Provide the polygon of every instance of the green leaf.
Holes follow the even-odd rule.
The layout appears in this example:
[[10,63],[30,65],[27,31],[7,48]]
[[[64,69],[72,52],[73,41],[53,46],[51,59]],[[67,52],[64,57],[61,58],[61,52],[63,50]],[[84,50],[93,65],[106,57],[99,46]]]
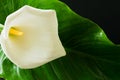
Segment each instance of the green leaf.
[[9,61],[7,57],[6,57],[1,48],[0,55],[0,77],[5,79],[8,80],[119,80],[120,78],[120,46],[113,43],[107,38],[103,30],[96,24],[88,19],[82,17],[73,12],[67,5],[57,0],[0,0],[0,6],[1,4],[0,11],[0,23],[4,24],[6,16],[15,11],[24,5],[29,5],[37,8],[48,9],[52,9],[56,10],[58,19],[59,27],[59,35],[63,45],[67,53],[68,54],[64,57],[60,58],[42,66],[34,69],[21,69]]

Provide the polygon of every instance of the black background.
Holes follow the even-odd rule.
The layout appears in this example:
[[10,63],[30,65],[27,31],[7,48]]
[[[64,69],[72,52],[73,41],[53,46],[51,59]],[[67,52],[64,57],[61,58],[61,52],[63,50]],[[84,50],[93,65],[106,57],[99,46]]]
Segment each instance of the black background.
[[120,42],[120,0],[61,0],[61,1],[66,3],[69,7],[77,13],[82,16],[90,19],[99,25],[104,31],[107,35],[109,39],[113,41],[114,43],[119,44]]

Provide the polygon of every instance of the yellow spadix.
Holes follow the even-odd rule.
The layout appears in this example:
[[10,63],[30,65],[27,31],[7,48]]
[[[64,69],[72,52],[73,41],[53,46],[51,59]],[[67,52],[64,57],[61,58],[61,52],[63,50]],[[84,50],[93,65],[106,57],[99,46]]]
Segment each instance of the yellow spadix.
[[24,33],[20,31],[12,27],[11,26],[9,33],[9,35],[20,36],[24,35],[22,34]]

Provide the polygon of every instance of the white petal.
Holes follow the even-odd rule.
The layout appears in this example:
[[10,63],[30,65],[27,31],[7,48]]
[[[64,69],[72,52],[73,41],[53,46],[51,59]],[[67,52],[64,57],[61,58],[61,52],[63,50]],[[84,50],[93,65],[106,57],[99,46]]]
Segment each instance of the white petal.
[[[42,65],[49,62],[50,61],[65,55],[66,54],[64,49],[60,41],[58,34],[58,26],[56,14],[54,10],[45,10],[37,9],[29,6],[25,6],[23,7],[17,11],[8,16],[5,23],[5,26],[1,34],[1,45],[3,49],[3,50],[6,55],[13,63],[22,68],[34,68]],[[9,31],[12,26],[15,26],[16,29],[22,31],[24,34],[21,36],[9,36]]]

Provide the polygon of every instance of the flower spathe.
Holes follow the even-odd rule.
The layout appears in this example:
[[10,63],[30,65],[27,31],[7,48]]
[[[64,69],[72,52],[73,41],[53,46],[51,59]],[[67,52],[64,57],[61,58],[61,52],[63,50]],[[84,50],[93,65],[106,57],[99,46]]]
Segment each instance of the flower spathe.
[[66,55],[66,53],[62,45],[58,35],[58,26],[56,14],[55,10],[47,10],[37,9],[26,5],[24,6],[15,12],[9,15],[6,19],[4,27],[1,34],[1,41],[0,39],[1,45],[3,50],[6,55],[10,60],[12,62],[21,68],[27,69],[34,68],[38,67],[53,60]]

